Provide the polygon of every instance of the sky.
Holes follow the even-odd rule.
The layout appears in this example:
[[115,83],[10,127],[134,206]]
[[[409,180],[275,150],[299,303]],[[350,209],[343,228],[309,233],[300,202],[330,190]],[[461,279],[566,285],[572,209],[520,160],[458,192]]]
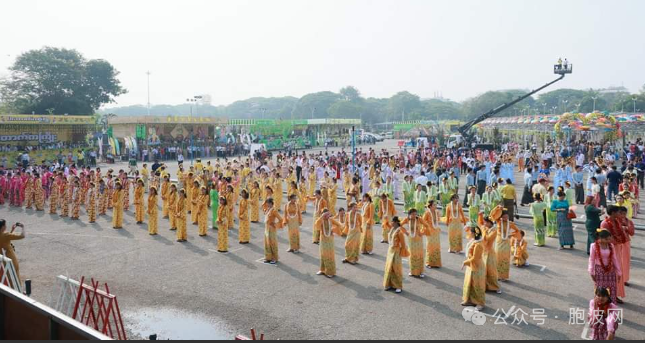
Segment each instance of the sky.
[[552,68],[559,57],[568,58],[574,65],[574,73],[554,88],[602,88],[610,86],[624,86],[635,93],[645,82],[645,47],[643,43],[645,2],[640,0],[451,0],[160,0],[98,1],[76,0],[2,0],[0,4],[2,40],[0,44],[0,76],[7,74],[6,70],[18,55],[29,50],[49,46],[77,49],[88,58],[106,59],[120,71],[120,81],[130,92],[117,98],[117,107],[147,103],[147,71],[150,71],[150,99],[152,104],[179,104],[196,95],[209,94],[217,106],[252,97],[300,96],[317,91],[337,91],[348,84],[357,87],[365,97],[389,97],[403,89],[428,99],[439,93],[444,97],[461,101],[490,90],[537,87],[553,79]]

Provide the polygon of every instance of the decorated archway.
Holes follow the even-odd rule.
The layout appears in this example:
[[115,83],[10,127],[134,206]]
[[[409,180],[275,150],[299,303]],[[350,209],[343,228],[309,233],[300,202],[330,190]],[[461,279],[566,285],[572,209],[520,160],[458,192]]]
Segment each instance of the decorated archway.
[[560,117],[554,128],[558,139],[570,141],[573,135],[579,133],[583,136],[591,139],[609,141],[619,139],[622,135],[620,128],[620,124],[617,118],[608,113],[594,112],[586,115],[577,113],[566,113]]

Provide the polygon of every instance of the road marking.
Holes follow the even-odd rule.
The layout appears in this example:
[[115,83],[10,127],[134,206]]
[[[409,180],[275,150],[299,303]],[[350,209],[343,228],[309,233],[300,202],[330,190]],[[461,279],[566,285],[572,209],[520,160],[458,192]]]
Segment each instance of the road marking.
[[540,272],[544,272],[547,268],[547,267],[542,265],[536,264],[531,264],[534,266],[541,267],[541,268]]

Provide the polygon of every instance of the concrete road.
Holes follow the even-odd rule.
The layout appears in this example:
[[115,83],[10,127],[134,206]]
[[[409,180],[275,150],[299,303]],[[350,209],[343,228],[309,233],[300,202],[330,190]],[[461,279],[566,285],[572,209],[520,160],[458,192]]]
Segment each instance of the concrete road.
[[[189,225],[189,243],[178,243],[166,220],[160,220],[160,236],[149,237],[146,225],[136,225],[132,211],[125,214],[125,230],[116,231],[111,228],[109,216],[100,218],[96,224],[69,221],[47,214],[4,206],[0,208],[0,218],[24,223],[28,230],[28,239],[16,243],[23,278],[34,280],[34,299],[47,303],[57,275],[68,275],[73,278],[92,277],[108,284],[113,293],[117,295],[131,336],[138,337],[160,332],[160,339],[171,338],[173,333],[190,330],[190,338],[211,338],[215,334],[197,325],[193,328],[180,318],[193,315],[217,327],[223,337],[247,333],[252,327],[266,334],[268,339],[580,339],[585,325],[570,323],[570,313],[576,309],[586,309],[593,294],[593,284],[587,273],[586,234],[583,226],[576,229],[577,250],[557,251],[557,240],[549,239],[545,248],[533,247],[533,231],[527,220],[519,224],[527,232],[531,267],[521,269],[512,267],[511,281],[502,285],[504,294],[487,294],[486,324],[479,326],[464,320],[460,306],[464,274],[460,269],[465,256],[447,254],[447,234],[442,235],[444,268],[428,270],[426,279],[406,278],[402,295],[382,291],[383,273],[387,245],[376,244],[375,255],[362,258],[358,266],[340,264],[344,254],[343,239],[336,238],[337,277],[333,279],[317,276],[319,247],[311,244],[311,205],[306,216],[302,234],[303,248],[300,255],[289,254],[286,231],[279,234],[281,261],[276,267],[259,263],[263,256],[263,225],[252,223],[252,245],[237,245],[237,230],[230,231],[230,253],[216,253],[216,232],[211,231],[206,238],[197,237],[197,227]],[[633,243],[632,279],[624,307],[624,323],[616,335],[623,339],[637,339],[645,333],[645,253],[644,232],[638,232]],[[155,312],[168,313],[177,313],[165,327],[165,334],[145,320],[154,321]],[[541,309],[545,315],[544,324],[535,316]],[[379,237],[381,227],[375,227],[375,237]]]

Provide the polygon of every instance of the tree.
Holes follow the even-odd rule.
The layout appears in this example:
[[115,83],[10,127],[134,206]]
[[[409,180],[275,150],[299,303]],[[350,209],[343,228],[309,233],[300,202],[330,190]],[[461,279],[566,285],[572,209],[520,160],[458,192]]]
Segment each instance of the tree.
[[462,110],[462,106],[458,103],[451,101],[444,100],[438,99],[431,99],[422,102],[426,116],[422,119],[429,120],[457,120],[464,119],[464,114]]
[[622,111],[630,113],[636,110],[636,112],[641,112],[645,111],[645,93],[638,94],[634,94],[627,96],[623,97],[621,101],[616,105],[616,111]]
[[301,119],[318,118],[324,118],[328,117],[328,109],[337,101],[341,99],[341,95],[333,92],[326,91],[326,92],[311,93],[304,96],[298,101],[292,112],[292,117],[296,119],[300,118]]
[[[490,91],[476,97],[466,100],[463,104],[463,111],[465,115],[465,119],[471,119],[483,114],[505,103],[507,103],[513,100],[513,96],[509,93],[498,91]],[[507,109],[499,113],[498,116],[510,115],[514,114],[511,109]]]
[[29,51],[19,56],[10,68],[10,76],[0,84],[0,96],[15,113],[43,113],[52,112],[57,114],[84,115],[93,114],[101,105],[114,102],[114,98],[128,91],[121,86],[117,77],[119,73],[111,64],[103,60],[87,60],[76,50],[61,49],[48,47],[42,49]]
[[340,100],[331,105],[328,110],[329,115],[333,118],[345,118],[360,119],[365,110],[365,108],[362,104],[358,104],[348,100]]
[[404,91],[396,94],[389,100],[388,107],[389,120],[393,121],[398,120],[401,118],[407,120],[405,115],[406,113],[410,114],[415,110],[420,108],[421,104],[420,97],[411,93]]
[[348,86],[343,88],[339,92],[343,99],[344,100],[356,103],[357,102],[359,102],[363,100],[361,97],[359,90],[352,86]]
[[[577,109],[576,105],[581,104],[585,97],[588,96],[588,92],[583,90],[569,89],[561,89],[542,94],[538,98],[538,107],[543,108],[546,102],[547,113],[552,113],[554,106],[556,114],[561,114],[565,112],[575,112]],[[593,106],[593,99],[592,104]]]

